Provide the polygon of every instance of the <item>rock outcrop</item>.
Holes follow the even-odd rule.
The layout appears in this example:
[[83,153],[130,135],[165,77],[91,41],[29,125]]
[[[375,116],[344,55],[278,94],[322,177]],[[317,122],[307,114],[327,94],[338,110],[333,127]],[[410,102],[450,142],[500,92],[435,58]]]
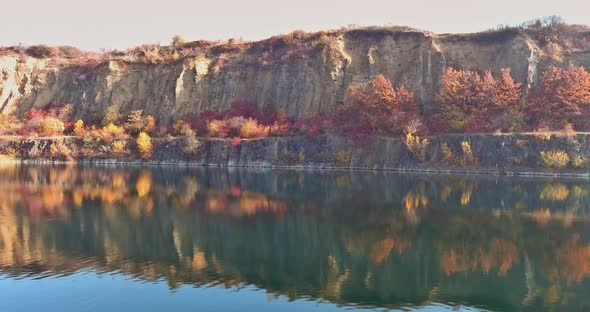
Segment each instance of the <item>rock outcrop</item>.
[[[569,134],[557,133],[544,135],[524,133],[500,135],[487,134],[443,135],[429,137],[423,157],[408,149],[402,138],[372,137],[359,144],[344,137],[328,136],[306,137],[273,137],[258,139],[244,140],[237,146],[231,144],[229,139],[202,139],[196,155],[187,155],[184,150],[185,142],[183,138],[154,140],[153,156],[148,163],[155,164],[164,164],[232,167],[281,167],[317,169],[335,168],[435,172],[463,172],[505,174],[568,175],[589,177],[588,163],[576,168],[572,164],[575,157],[590,159],[590,133],[575,133]],[[84,140],[74,137],[36,138],[23,139],[15,138],[0,140],[0,149],[16,151],[15,160],[35,162],[53,160],[64,161],[63,157],[51,157],[51,145],[66,146],[73,160],[83,163],[136,163],[140,162],[134,141],[127,142],[127,153],[117,155],[109,154],[107,146],[95,146],[92,157],[79,152],[84,148]],[[549,151],[565,151],[571,160],[569,168],[557,169],[544,168],[539,154]],[[462,144],[468,144],[473,159],[466,160]],[[445,148],[449,151],[447,155],[443,152]]]
[[[514,79],[527,85],[533,85],[542,71],[551,65],[572,63],[590,68],[590,49],[587,44],[575,45],[590,41],[590,30],[583,27],[569,35],[570,46],[546,47],[524,32],[517,30],[509,30],[471,34],[437,34],[405,28],[382,27],[342,30],[309,34],[294,33],[257,42],[205,44],[201,42],[187,43],[177,55],[173,47],[154,47],[157,59],[135,58],[123,53],[104,53],[89,65],[86,54],[75,56],[46,56],[29,53],[17,53],[18,48],[3,49],[0,54],[0,111],[22,113],[33,107],[70,103],[76,105],[78,117],[88,118],[100,116],[109,105],[116,105],[122,112],[140,108],[165,123],[185,115],[205,110],[223,110],[238,101],[254,102],[261,107],[285,108],[288,115],[299,117],[312,116],[320,112],[332,112],[342,102],[348,85],[367,81],[378,74],[383,74],[395,83],[404,83],[414,90],[426,115],[432,110],[434,97],[442,73],[448,67],[498,71],[502,68],[510,68]],[[159,56],[163,50],[174,51],[169,58]]]

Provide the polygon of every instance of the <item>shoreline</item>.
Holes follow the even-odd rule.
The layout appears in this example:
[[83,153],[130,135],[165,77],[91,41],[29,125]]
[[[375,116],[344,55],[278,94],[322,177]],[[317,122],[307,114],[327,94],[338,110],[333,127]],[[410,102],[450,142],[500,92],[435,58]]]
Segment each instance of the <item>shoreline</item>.
[[590,179],[590,170],[585,170],[585,172],[559,172],[524,170],[520,171],[514,170],[480,169],[456,168],[397,168],[393,167],[377,168],[353,166],[331,166],[307,164],[308,165],[276,165],[260,163],[261,164],[232,164],[210,163],[206,164],[197,162],[183,161],[129,160],[103,159],[101,160],[61,161],[57,160],[0,160],[0,166],[5,165],[40,165],[44,166],[59,165],[70,165],[94,167],[166,167],[189,168],[244,168],[297,171],[356,171],[379,172],[407,173],[412,174],[435,175],[491,176],[537,178],[546,178],[550,177],[561,178]]
[[[230,139],[200,139],[195,155],[187,155],[185,151],[185,141],[181,136],[170,140],[157,138],[152,141],[153,147],[151,158],[147,160],[140,160],[135,141],[128,141],[125,153],[115,153],[109,144],[97,144],[90,149],[85,147],[82,138],[73,137],[37,138],[20,139],[16,138],[0,140],[0,151],[12,150],[16,154],[0,158],[0,163],[33,164],[66,164],[126,166],[225,167],[279,169],[300,171],[309,170],[383,171],[442,175],[458,174],[465,175],[515,176],[528,177],[568,177],[590,179],[590,137],[590,133],[575,133],[568,135],[537,136],[539,134],[512,134],[506,135],[484,134],[446,135],[430,136],[421,154],[409,148],[402,138],[370,137],[359,146],[346,137],[328,135],[312,137],[304,136],[278,137],[244,140],[237,146],[232,146]],[[568,164],[563,167],[545,167],[540,156],[549,151],[566,154]],[[581,158],[589,163],[579,168],[572,164],[575,157]],[[66,147],[68,154],[53,153],[54,145]],[[465,145],[469,149],[467,154],[463,149]]]

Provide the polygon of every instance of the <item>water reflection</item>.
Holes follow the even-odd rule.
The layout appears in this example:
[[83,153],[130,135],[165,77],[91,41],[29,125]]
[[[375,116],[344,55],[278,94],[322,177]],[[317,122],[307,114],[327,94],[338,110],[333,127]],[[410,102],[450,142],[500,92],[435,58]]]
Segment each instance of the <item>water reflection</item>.
[[0,169],[0,271],[10,278],[63,275],[82,270],[119,273],[137,279],[157,282],[166,281],[171,289],[187,285],[257,286],[275,296],[285,296],[290,299],[305,297],[347,305],[390,308],[423,305],[431,302],[458,303],[495,310],[582,310],[590,308],[590,227],[590,185],[585,181],[544,180],[523,180],[491,177],[407,176],[388,173],[352,172],[326,172],[322,173],[191,168],[109,168],[8,166]]

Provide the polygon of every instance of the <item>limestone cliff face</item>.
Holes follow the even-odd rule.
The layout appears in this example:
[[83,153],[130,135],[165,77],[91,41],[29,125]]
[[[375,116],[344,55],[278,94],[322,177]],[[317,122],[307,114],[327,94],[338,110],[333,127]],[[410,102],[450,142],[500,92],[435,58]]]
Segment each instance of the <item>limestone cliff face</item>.
[[116,105],[123,111],[141,109],[164,122],[198,111],[227,109],[233,102],[244,101],[255,102],[261,107],[285,108],[289,116],[301,117],[311,116],[319,112],[332,112],[342,102],[348,85],[366,81],[381,73],[396,84],[404,83],[414,90],[425,112],[431,111],[441,75],[447,67],[497,71],[501,68],[510,68],[515,79],[530,86],[536,82],[541,71],[551,65],[572,63],[590,67],[590,50],[560,50],[557,56],[549,57],[545,49],[527,35],[517,31],[494,32],[477,34],[437,35],[426,32],[393,28],[370,28],[326,33],[313,40],[295,42],[273,38],[261,42],[211,45],[199,49],[196,53],[158,62],[145,62],[118,57],[113,54],[105,55],[99,65],[83,66],[78,58],[36,58],[29,55],[5,53],[0,59],[0,111],[22,113],[33,107],[43,107],[50,104],[72,103],[76,106],[78,117],[99,117],[109,105]]

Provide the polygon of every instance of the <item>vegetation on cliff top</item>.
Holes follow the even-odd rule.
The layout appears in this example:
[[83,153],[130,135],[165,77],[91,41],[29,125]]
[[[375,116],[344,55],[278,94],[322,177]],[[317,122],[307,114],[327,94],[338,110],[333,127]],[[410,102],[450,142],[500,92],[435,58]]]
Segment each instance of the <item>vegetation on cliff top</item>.
[[339,38],[371,38],[388,36],[428,36],[439,37],[443,40],[456,40],[467,38],[488,43],[500,42],[519,34],[524,34],[536,42],[550,58],[559,58],[564,51],[578,52],[590,50],[590,27],[581,25],[568,25],[559,16],[549,16],[528,21],[516,26],[501,25],[494,29],[478,33],[464,34],[447,34],[437,35],[426,31],[405,26],[364,26],[350,25],[342,28],[309,33],[302,30],[296,30],[288,34],[273,36],[267,39],[252,42],[234,38],[222,41],[201,40],[189,42],[179,35],[172,36],[171,45],[146,44],[121,51],[117,50],[97,52],[82,51],[74,47],[66,46],[51,47],[46,45],[4,47],[0,49],[0,55],[13,55],[47,59],[55,63],[61,63],[72,66],[92,67],[110,60],[154,64],[175,61],[184,57],[212,56],[221,57],[240,52],[245,52],[259,54],[258,62],[262,64],[277,61],[285,61],[295,58],[304,58],[331,46]]

